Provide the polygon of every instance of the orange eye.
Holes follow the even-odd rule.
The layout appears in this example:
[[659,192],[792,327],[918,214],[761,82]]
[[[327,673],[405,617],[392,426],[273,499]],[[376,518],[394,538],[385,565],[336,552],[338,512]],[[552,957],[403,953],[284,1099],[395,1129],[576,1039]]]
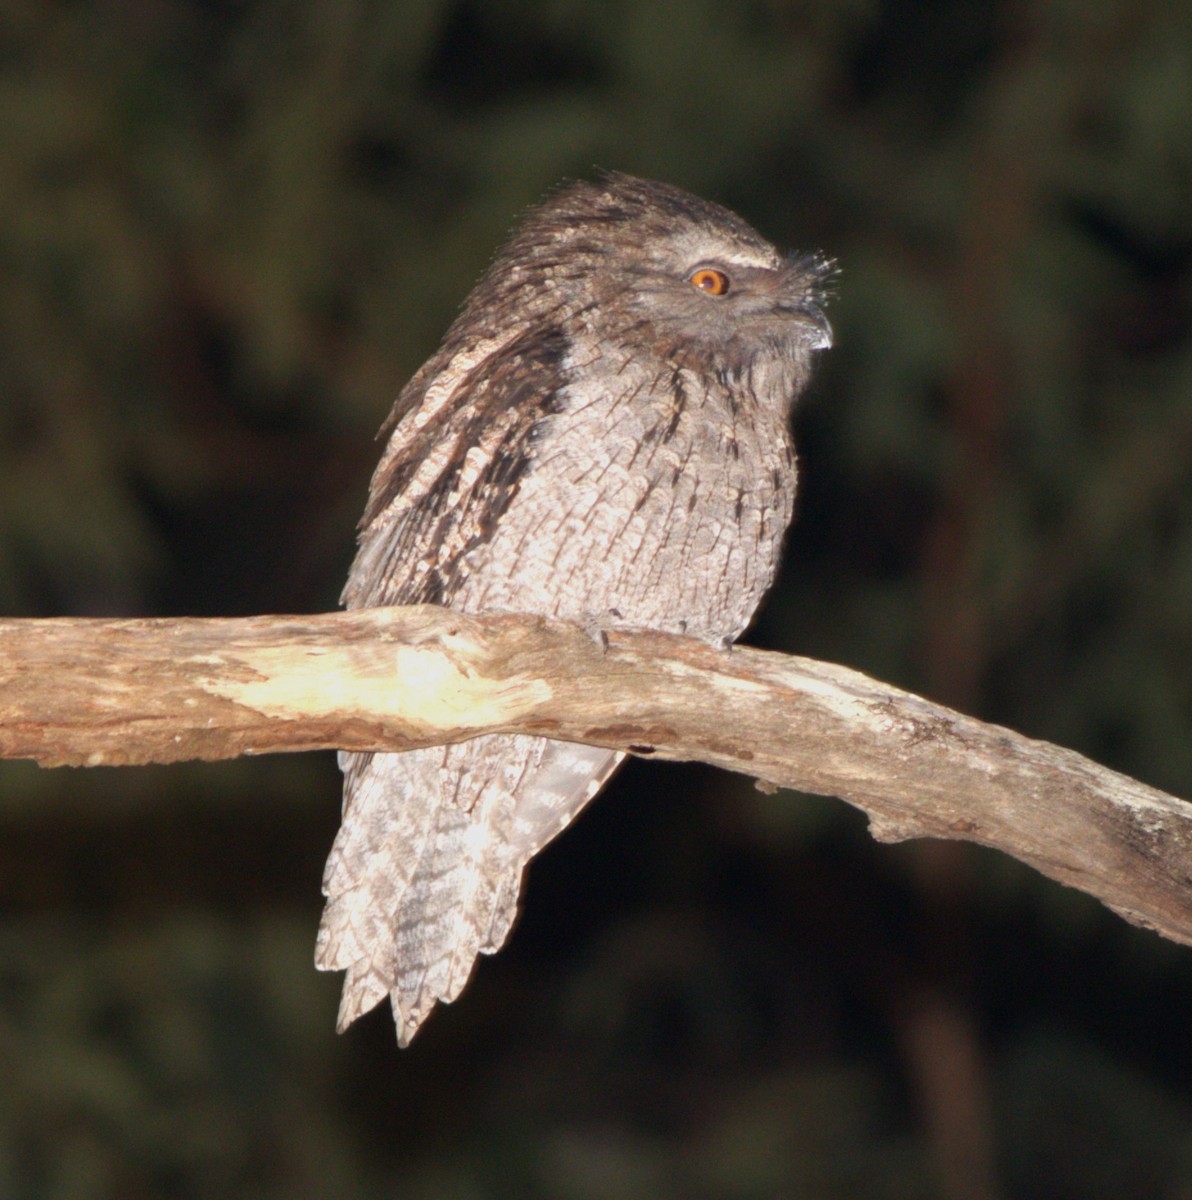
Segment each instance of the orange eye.
[[730,284],[728,276],[721,271],[710,267],[696,269],[689,277],[689,282],[695,287],[711,295],[716,296],[724,295],[729,290]]

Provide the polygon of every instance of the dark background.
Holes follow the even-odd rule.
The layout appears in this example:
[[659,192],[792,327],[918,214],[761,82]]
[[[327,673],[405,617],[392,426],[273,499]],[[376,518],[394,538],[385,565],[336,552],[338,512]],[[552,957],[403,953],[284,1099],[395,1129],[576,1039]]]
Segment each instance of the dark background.
[[[0,2],[0,611],[21,615],[239,614],[328,610],[335,605],[389,402],[436,342],[515,215],[561,179],[609,166],[675,182],[734,207],[778,243],[838,257],[837,340],[798,416],[802,499],[781,582],[750,640],[835,661],[1079,751],[1176,794],[1192,794],[1192,15],[1178,3],[949,0],[611,0],[349,0]],[[519,930],[403,1054],[384,1010],[335,1038],[338,980],[312,970],[321,866],[338,820],[339,780],[330,754],[170,768],[42,772],[18,762],[0,765],[0,1197],[563,1197],[1187,1198],[1192,1195],[1192,950],[1168,944],[1002,856],[948,843],[877,847],[852,809],[696,768],[636,764],[531,868]]]

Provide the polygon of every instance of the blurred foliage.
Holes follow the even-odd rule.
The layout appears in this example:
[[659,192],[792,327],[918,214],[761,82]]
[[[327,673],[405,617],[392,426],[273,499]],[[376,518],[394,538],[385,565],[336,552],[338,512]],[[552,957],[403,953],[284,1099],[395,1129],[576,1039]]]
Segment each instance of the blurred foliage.
[[[608,0],[274,0],[218,5],[169,0],[3,1],[0,25],[0,610],[13,615],[219,613],[318,610],[334,604],[388,401],[428,353],[516,213],[560,179],[608,166],[670,180],[734,206],[780,244],[830,251],[841,263],[834,349],[800,415],[801,508],[784,575],[753,640],[837,660],[1083,752],[1171,791],[1192,791],[1192,9],[1166,0],[838,0]],[[335,981],[311,970],[320,866],[337,821],[337,778],[329,755],[140,771],[40,773],[20,763],[0,767],[0,1195],[7,1197],[877,1197],[1172,1197],[1192,1195],[1191,957],[999,856],[949,844],[876,848],[849,809],[694,769],[636,765],[534,868],[518,934],[401,1056],[384,1013],[334,1039]]]

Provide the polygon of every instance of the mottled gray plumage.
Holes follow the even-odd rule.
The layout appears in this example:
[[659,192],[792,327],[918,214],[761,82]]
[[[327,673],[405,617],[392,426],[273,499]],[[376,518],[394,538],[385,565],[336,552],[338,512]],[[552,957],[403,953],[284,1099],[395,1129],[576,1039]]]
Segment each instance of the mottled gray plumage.
[[[820,307],[826,263],[816,258],[784,258],[737,216],[669,185],[612,175],[565,189],[525,219],[470,296],[440,348],[405,387],[383,431],[390,438],[376,471],[344,600],[349,607],[436,601],[469,611],[504,610],[679,631],[722,644],[742,633],[773,578],[796,490],[789,410],[809,378],[813,353],[831,342]],[[438,1001],[451,1002],[464,986],[478,954],[499,950],[515,917],[523,868],[599,790],[623,756],[604,750],[521,736],[484,736],[462,744],[397,754],[344,754],[345,815],[324,875],[326,904],[316,956],[321,969],[345,969],[340,1029],[390,995],[400,1043],[405,1046]]]

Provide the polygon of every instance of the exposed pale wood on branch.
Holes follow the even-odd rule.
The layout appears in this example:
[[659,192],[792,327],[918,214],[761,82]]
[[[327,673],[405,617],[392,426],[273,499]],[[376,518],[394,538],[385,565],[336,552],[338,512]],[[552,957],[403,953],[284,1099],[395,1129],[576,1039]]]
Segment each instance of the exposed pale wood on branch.
[[973,719],[840,666],[738,647],[727,653],[686,638],[647,632],[609,632],[607,650],[579,627],[532,617],[467,617],[440,608],[416,607],[298,617],[120,620],[0,620],[0,756],[56,765],[122,765],[327,748],[394,749],[458,740],[483,732],[527,732],[619,748],[654,757],[705,761],[782,786],[839,797],[868,813],[873,835],[884,842],[926,836],[967,840],[1002,849],[1053,878],[1096,896],[1123,916],[1177,941],[1192,943],[1192,806],[1074,753]]

